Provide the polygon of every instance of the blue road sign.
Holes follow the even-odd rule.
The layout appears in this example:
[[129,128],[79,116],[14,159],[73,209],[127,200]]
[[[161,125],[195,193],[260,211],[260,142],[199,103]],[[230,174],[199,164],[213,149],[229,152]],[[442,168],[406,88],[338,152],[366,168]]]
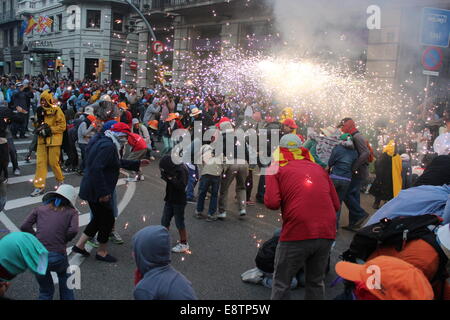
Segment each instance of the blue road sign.
[[422,18],[421,41],[422,45],[444,47],[448,47],[450,38],[450,11],[436,8],[424,8],[423,11]]

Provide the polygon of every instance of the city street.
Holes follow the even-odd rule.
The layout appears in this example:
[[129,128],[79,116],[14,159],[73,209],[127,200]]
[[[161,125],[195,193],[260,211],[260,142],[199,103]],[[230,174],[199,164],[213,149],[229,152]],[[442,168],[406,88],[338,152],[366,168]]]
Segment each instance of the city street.
[[[172,254],[172,265],[191,281],[199,299],[270,299],[270,290],[260,285],[247,284],[241,281],[240,275],[248,269],[254,268],[254,259],[260,244],[271,237],[274,230],[281,225],[279,212],[267,210],[261,203],[247,209],[249,215],[243,220],[238,219],[237,207],[233,204],[234,192],[230,192],[230,210],[227,219],[223,221],[209,222],[193,218],[195,208],[194,204],[187,204],[185,214],[191,254]],[[120,215],[116,222],[116,229],[126,242],[122,245],[110,244],[111,254],[118,258],[118,263],[110,264],[97,261],[93,256],[83,260],[80,255],[69,254],[70,265],[81,265],[81,289],[75,291],[76,299],[100,299],[104,300],[133,299],[133,284],[135,265],[131,255],[132,247],[132,236],[145,226],[159,224],[164,203],[165,182],[159,178],[158,158],[144,169],[145,181],[127,183],[123,174],[118,185]],[[8,200],[4,213],[0,213],[0,237],[4,236],[6,230],[16,231],[33,208],[39,205],[42,197],[34,198],[29,197],[33,187],[30,181],[34,176],[35,162],[33,158],[29,165],[23,161],[24,151],[28,146],[29,140],[15,140],[19,155],[21,177],[11,177],[8,186]],[[13,299],[37,299],[38,285],[30,271],[17,276],[6,296]],[[337,243],[332,253],[332,267],[336,262],[338,257],[351,241],[352,233],[341,229],[338,234]],[[326,279],[326,292],[328,300],[333,298],[342,290],[342,284],[334,288],[328,288],[336,276],[333,267]],[[80,232],[75,240],[77,240],[89,220],[89,207],[78,199],[78,208],[80,212]],[[66,182],[78,187],[82,178],[76,174],[66,175]],[[372,197],[362,194],[362,202],[367,211],[372,213],[371,205]],[[292,299],[302,299],[304,290],[300,288],[292,292]],[[172,220],[172,243],[176,244],[178,233]],[[51,173],[47,183],[47,190],[51,190],[56,182]],[[345,208],[342,215],[341,225],[346,225],[347,213]]]

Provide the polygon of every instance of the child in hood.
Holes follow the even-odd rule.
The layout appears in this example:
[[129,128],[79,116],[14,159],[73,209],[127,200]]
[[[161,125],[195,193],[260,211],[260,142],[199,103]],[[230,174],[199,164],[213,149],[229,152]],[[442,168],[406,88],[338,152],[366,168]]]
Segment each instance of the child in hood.
[[170,236],[168,230],[162,226],[148,226],[134,235],[133,240],[133,254],[137,267],[135,274],[135,283],[134,298],[137,300],[198,300],[189,280],[187,279],[170,265]]

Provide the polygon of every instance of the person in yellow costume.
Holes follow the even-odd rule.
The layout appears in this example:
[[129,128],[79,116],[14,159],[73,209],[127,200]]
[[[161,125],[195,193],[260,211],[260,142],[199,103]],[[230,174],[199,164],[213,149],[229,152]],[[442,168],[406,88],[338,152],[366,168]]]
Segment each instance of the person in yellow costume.
[[34,180],[34,185],[36,189],[31,194],[32,197],[40,195],[44,193],[48,168],[48,165],[50,165],[58,183],[58,185],[63,184],[64,178],[59,162],[62,142],[63,138],[63,133],[66,129],[66,121],[63,111],[54,102],[53,95],[47,90],[41,93],[40,106],[37,110],[37,127],[35,132],[38,136],[36,172]]
[[396,153],[394,140],[390,140],[387,145],[383,149],[383,153],[377,160],[375,164],[376,172],[376,177],[369,192],[375,197],[375,201],[373,205],[373,209],[379,209],[382,200],[388,201],[397,196],[402,188],[402,163],[401,156]]
[[293,108],[289,107],[287,107],[283,109],[281,114],[280,117],[280,122],[282,123],[287,119],[294,119],[294,112]]

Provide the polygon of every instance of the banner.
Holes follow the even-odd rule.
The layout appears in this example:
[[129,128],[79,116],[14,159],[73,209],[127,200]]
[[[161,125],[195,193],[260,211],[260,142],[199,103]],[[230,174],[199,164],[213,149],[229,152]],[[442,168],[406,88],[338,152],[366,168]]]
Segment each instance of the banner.
[[30,17],[29,21],[28,19],[28,24],[26,28],[25,33],[25,34],[29,35],[28,34],[33,31],[33,29],[37,26],[37,22],[35,21],[33,17]]

